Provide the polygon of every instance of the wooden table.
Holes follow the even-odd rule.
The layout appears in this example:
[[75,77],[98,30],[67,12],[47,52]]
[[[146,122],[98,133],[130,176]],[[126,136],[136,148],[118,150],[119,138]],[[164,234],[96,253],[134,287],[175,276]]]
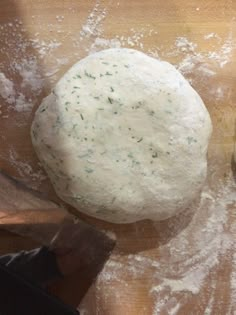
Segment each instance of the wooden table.
[[[236,2],[232,0],[128,0],[102,0],[97,2],[90,0],[0,0],[0,71],[13,82],[19,105],[20,92],[25,96],[24,102],[32,104],[33,111],[16,111],[5,99],[0,97],[1,112],[0,119],[0,168],[23,181],[29,186],[47,193],[50,198],[57,199],[48,180],[44,178],[44,174],[33,151],[30,139],[29,128],[34,111],[51,88],[64,72],[76,61],[93,51],[116,45],[135,48],[166,60],[178,66],[202,97],[212,117],[214,129],[209,150],[209,164],[208,185],[201,206],[195,214],[190,210],[175,218],[158,223],[144,222],[128,225],[114,225],[83,217],[86,220],[103,229],[113,231],[117,237],[117,248],[101,275],[86,296],[80,307],[82,314],[97,315],[181,314],[192,315],[202,314],[227,315],[236,314],[236,279],[236,259],[234,253],[236,195],[235,184],[235,165],[231,162],[235,139],[236,101],[235,83],[236,79]],[[62,287],[57,290],[66,302],[70,300],[70,292],[64,292]],[[1,244],[5,243],[1,237]]]

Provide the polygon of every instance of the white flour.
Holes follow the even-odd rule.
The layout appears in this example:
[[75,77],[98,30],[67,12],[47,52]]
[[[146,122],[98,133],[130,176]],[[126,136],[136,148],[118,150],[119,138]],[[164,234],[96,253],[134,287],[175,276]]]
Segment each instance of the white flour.
[[194,43],[190,41],[185,37],[177,37],[176,40],[175,45],[177,49],[176,51],[188,53],[192,53],[195,52],[196,47],[197,49],[197,44]]
[[98,37],[94,39],[96,40],[92,43],[92,44],[89,51],[90,54],[97,52],[104,49],[113,48],[120,48],[121,46],[121,42],[117,39],[112,39],[110,40]]
[[18,112],[26,111],[30,111],[32,109],[33,105],[34,104],[29,103],[25,96],[20,91],[17,95],[17,93],[14,88],[14,83],[6,77],[4,73],[0,73],[0,96],[4,99],[6,103],[11,105],[7,108],[12,109]]
[[86,21],[82,26],[82,28],[80,32],[80,39],[82,40],[85,38],[93,37],[98,36],[102,33],[102,23],[106,16],[107,10],[107,9],[102,6],[100,1],[98,0],[97,0],[95,5],[91,12],[89,14]]
[[14,86],[13,82],[8,79],[4,74],[5,73],[0,73],[0,96],[9,104],[13,104],[15,100],[15,93]]
[[11,165],[16,167],[19,174],[22,178],[30,178],[31,180],[31,182],[32,188],[37,189],[41,182],[46,179],[46,177],[43,173],[42,170],[36,171],[38,172],[33,172],[33,170],[28,161],[23,160],[22,161],[13,147],[9,152],[9,160],[11,164]]
[[[13,111],[20,115],[31,114],[32,109],[42,97],[42,92],[51,82],[55,82],[80,56],[111,47],[132,47],[143,51],[154,57],[176,62],[176,66],[190,82],[197,86],[200,94],[203,90],[206,99],[218,105],[225,99],[230,100],[230,92],[226,81],[215,80],[228,67],[236,50],[236,40],[233,35],[231,26],[226,39],[214,32],[207,32],[201,36],[208,49],[202,50],[199,43],[188,37],[179,35],[166,47],[153,43],[150,48],[146,48],[145,40],[158,38],[159,30],[153,30],[150,25],[128,29],[125,33],[110,37],[104,34],[104,22],[109,15],[109,7],[104,6],[103,1],[96,1],[80,30],[67,33],[63,27],[67,12],[62,15],[55,15],[55,19],[48,25],[41,25],[35,34],[27,35],[21,20],[15,19],[8,23],[0,24],[0,52],[9,62],[0,64],[0,118],[10,119]],[[226,185],[218,185],[217,191],[207,187],[202,196],[201,203],[190,223],[188,213],[170,221],[163,232],[158,223],[150,225],[157,245],[150,250],[124,255],[116,251],[106,265],[94,286],[98,295],[103,297],[104,308],[110,299],[118,304],[130,294],[135,297],[135,292],[131,294],[126,280],[127,274],[132,281],[141,280],[148,288],[147,299],[154,306],[150,314],[146,309],[140,310],[144,314],[151,315],[167,314],[171,315],[182,314],[181,309],[187,303],[191,303],[192,297],[198,295],[198,307],[204,306],[204,315],[223,313],[214,308],[216,304],[224,301],[216,301],[217,288],[220,284],[215,281],[218,268],[222,263],[227,262],[233,266],[228,280],[230,301],[226,315],[234,314],[236,310],[236,255],[230,256],[236,249],[232,235],[236,233],[236,226],[232,224],[233,212],[229,205],[235,202],[235,187],[228,181]],[[0,158],[8,161],[17,171],[20,178],[27,179],[35,189],[45,180],[44,172],[32,168],[31,161],[23,159],[8,142],[7,134],[2,134],[1,139],[9,149],[6,156],[0,156]],[[139,244],[142,233],[142,225],[137,224],[135,232],[131,235]],[[92,314],[86,304],[82,303],[81,314],[98,315],[103,313]],[[18,128],[29,125],[29,116],[25,116]],[[69,14],[76,14],[75,7],[68,7]],[[41,39],[47,28],[49,37]],[[159,238],[167,241],[161,244],[157,243]],[[32,23],[41,17],[32,16]],[[197,315],[196,308],[188,315]],[[62,52],[65,47],[71,47],[68,52]],[[46,58],[48,66],[42,67]],[[196,14],[200,14],[200,8],[196,8]],[[117,283],[121,289],[118,296]],[[181,232],[175,234],[177,227]],[[123,242],[118,236],[117,242]],[[17,123],[14,127],[17,133]]]
[[[228,260],[228,255],[234,247],[234,240],[232,236],[232,225],[230,227],[229,216],[233,215],[233,208],[229,209],[229,205],[236,204],[235,190],[229,180],[226,186],[222,185],[220,189],[216,192],[206,187],[200,203],[192,220],[183,231],[171,239],[168,243],[163,245],[158,248],[158,258],[154,258],[146,257],[145,252],[134,255],[122,256],[115,253],[107,263],[104,269],[97,279],[96,288],[101,295],[105,295],[105,301],[111,300],[112,296],[116,295],[117,284],[121,284],[123,287],[127,285],[126,278],[133,282],[137,279],[148,282],[150,289],[150,299],[155,301],[155,306],[153,310],[153,315],[161,314],[165,310],[170,314],[177,314],[183,305],[191,301],[192,295],[200,294],[201,290],[207,285],[211,293],[206,304],[205,311],[206,315],[211,313],[214,302],[216,286],[214,280],[209,280],[209,275],[216,274],[217,268],[224,257]],[[236,275],[234,270],[231,274],[231,289],[232,310],[236,301],[235,293],[236,285]],[[182,221],[186,220],[185,215],[180,215],[177,219],[170,222],[167,228],[172,229],[172,224],[181,225]],[[117,303],[122,300],[122,293],[120,293]],[[201,299],[199,299],[199,308],[201,305]],[[109,287],[108,291],[103,289]],[[140,229],[140,238],[142,233]],[[150,279],[150,272],[152,276]]]
[[216,37],[219,41],[223,43],[219,48],[213,51],[201,52],[201,51],[196,44],[190,41],[185,37],[180,37],[176,39],[175,47],[177,47],[177,51],[175,48],[168,54],[173,54],[178,55],[178,53],[185,53],[184,57],[177,66],[178,69],[185,74],[187,74],[192,71],[196,67],[200,67],[200,72],[203,72],[203,75],[207,75],[211,76],[216,75],[216,70],[222,68],[230,62],[233,55],[233,53],[236,49],[236,40],[233,39],[232,33],[231,31],[225,41],[222,40],[217,34],[211,33],[204,36],[204,40],[209,40]]

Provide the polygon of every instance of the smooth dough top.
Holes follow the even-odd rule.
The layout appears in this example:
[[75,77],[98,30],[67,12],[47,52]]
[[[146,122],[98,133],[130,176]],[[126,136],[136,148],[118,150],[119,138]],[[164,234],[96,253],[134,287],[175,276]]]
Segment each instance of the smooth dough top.
[[200,97],[179,72],[169,63],[157,60],[135,50],[129,49],[109,49],[89,56],[75,64],[59,81],[50,95],[44,99],[36,113],[31,132],[33,145],[54,186],[57,193],[62,199],[86,214],[115,223],[128,223],[144,219],[161,220],[173,216],[188,206],[200,191],[205,180],[207,164],[206,158],[208,143],[212,128],[210,117]]

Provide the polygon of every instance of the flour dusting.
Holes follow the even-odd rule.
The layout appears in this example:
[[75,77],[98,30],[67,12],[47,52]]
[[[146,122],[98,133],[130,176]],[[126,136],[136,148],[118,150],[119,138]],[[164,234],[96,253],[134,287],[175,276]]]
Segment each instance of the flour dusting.
[[6,77],[4,73],[0,73],[0,96],[4,99],[6,103],[10,105],[8,108],[14,110],[18,112],[27,111],[31,110],[33,106],[26,98],[25,95],[20,92],[16,93],[13,82],[7,78]]
[[216,68],[220,69],[227,65],[230,62],[234,52],[236,49],[236,40],[234,40],[232,36],[232,32],[230,32],[227,38],[223,41],[217,34],[213,33],[209,34],[203,38],[207,40],[214,37],[220,40],[223,44],[217,49],[213,51],[202,52],[194,42],[188,40],[186,37],[180,37],[176,39],[175,45],[178,49],[171,51],[167,54],[174,54],[176,55],[178,51],[186,54],[177,66],[178,69],[185,74],[191,73],[195,67],[200,67],[199,71],[206,75],[212,76],[216,75]]
[[197,47],[197,44],[194,43],[190,41],[185,37],[177,37],[175,43],[176,48],[181,52],[188,52],[186,53],[194,52]]
[[[111,286],[112,283],[120,283],[124,286],[126,282],[126,276],[133,281],[137,279],[147,279],[150,287],[150,298],[155,301],[153,311],[153,315],[161,314],[165,310],[169,314],[177,314],[183,305],[191,300],[192,296],[200,293],[206,286],[211,287],[209,299],[205,309],[205,315],[211,311],[214,300],[214,291],[216,288],[214,281],[209,279],[209,275],[216,274],[217,268],[222,260],[222,258],[227,259],[234,246],[234,239],[232,232],[232,227],[229,221],[229,217],[233,214],[231,206],[236,206],[235,187],[228,181],[227,185],[222,183],[221,188],[217,191],[213,191],[207,186],[204,191],[201,200],[189,225],[175,237],[165,244],[158,248],[158,258],[148,257],[143,253],[139,253],[135,255],[121,256],[118,254],[113,254],[111,258],[98,278],[96,286],[98,292],[104,288],[109,286],[109,292],[100,291],[100,294],[106,294],[106,299],[115,294],[115,290],[116,286]],[[232,301],[236,302],[235,292],[236,286],[236,281],[235,271],[232,271],[231,277],[232,295]],[[184,214],[168,224],[167,229],[172,229],[172,224],[179,225],[186,219]],[[153,225],[159,228],[159,223]],[[152,276],[150,279],[150,272]]]
[[89,53],[92,54],[101,50],[111,48],[120,48],[121,46],[121,42],[117,39],[111,39],[111,40],[98,37],[97,37],[93,43],[92,44],[90,48]]
[[9,160],[11,164],[11,165],[16,167],[18,171],[20,176],[23,178],[30,178],[32,182],[32,187],[36,189],[37,189],[41,182],[45,180],[46,178],[41,169],[40,171],[34,172],[31,165],[30,165],[28,161],[21,160],[16,151],[12,148],[11,150],[10,148]]
[[0,96],[9,104],[13,104],[15,99],[15,95],[14,86],[13,82],[6,77],[4,73],[0,73]]
[[102,7],[100,2],[101,1],[97,0],[95,5],[89,15],[86,21],[82,26],[82,30],[80,32],[80,39],[83,40],[84,38],[88,38],[92,36],[97,36],[101,35],[102,31],[102,23],[106,16],[107,10],[106,8]]

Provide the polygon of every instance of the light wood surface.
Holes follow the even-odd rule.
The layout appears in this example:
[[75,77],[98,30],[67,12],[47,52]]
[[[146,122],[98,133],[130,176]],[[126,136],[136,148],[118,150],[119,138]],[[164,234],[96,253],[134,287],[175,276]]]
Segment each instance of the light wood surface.
[[[166,298],[182,302],[174,314],[166,308],[159,310],[154,308],[156,301],[150,293],[152,280],[155,276],[155,268],[148,265],[137,275],[133,276],[126,270],[131,254],[142,255],[157,262],[163,254],[162,247],[184,230],[192,219],[192,213],[180,224],[181,218],[163,221],[155,227],[149,222],[117,226],[101,222],[82,216],[85,220],[94,224],[100,228],[114,231],[118,239],[113,261],[121,263],[122,269],[112,281],[95,283],[89,291],[82,305],[85,315],[134,315],[179,314],[194,315],[209,314],[218,315],[235,314],[236,309],[232,304],[229,284],[233,261],[233,251],[220,258],[220,263],[209,272],[198,294],[186,297],[186,291],[171,295],[166,293]],[[95,1],[79,0],[0,0],[0,24],[10,23],[16,18],[23,22],[18,31],[4,33],[0,31],[0,71],[4,72],[15,84],[16,88],[20,91],[22,87],[19,76],[12,70],[11,65],[13,59],[21,63],[24,58],[35,57],[39,67],[39,74],[44,80],[44,89],[37,95],[29,90],[29,95],[35,103],[34,110],[64,72],[77,60],[87,55],[90,47],[95,40],[96,36],[85,37],[81,40],[80,32],[95,5]],[[236,2],[232,0],[124,0],[100,0],[98,7],[99,14],[106,9],[105,18],[95,28],[94,33],[98,28],[98,37],[111,39],[116,37],[123,38],[132,37],[131,41],[135,43],[132,28],[145,34],[142,40],[143,48],[138,44],[131,46],[146,52],[157,51],[160,57],[174,64],[178,64],[185,53],[168,53],[173,46],[177,37],[186,37],[197,45],[197,51],[203,54],[214,50],[231,36],[231,40],[236,39]],[[232,49],[228,63],[220,68],[214,59],[202,61],[203,65],[210,63],[212,69],[217,73],[213,76],[204,77],[199,64],[195,64],[191,72],[186,75],[194,87],[201,95],[212,117],[214,128],[209,151],[209,184],[215,192],[225,180],[234,184],[231,161],[234,143],[234,122],[236,118],[236,52]],[[38,178],[31,175],[41,170],[32,148],[29,132],[29,128],[33,115],[9,110],[9,105],[0,98],[1,111],[0,122],[0,168],[21,180],[31,187],[39,189],[55,200],[57,199],[48,180],[44,180],[38,186]],[[42,49],[42,40],[47,43],[54,39],[61,44],[53,53],[42,55],[36,45],[22,49],[21,44],[37,37]],[[213,43],[204,39],[204,35],[215,33],[221,38],[221,43]],[[215,282],[214,301],[210,313],[205,313],[211,297],[212,282]],[[32,166],[32,172],[26,172],[19,164],[20,160]],[[214,86],[220,86],[224,90],[223,97],[216,98],[214,94],[218,93]],[[54,64],[56,57],[69,59],[59,66]],[[236,206],[232,203],[229,221],[235,221],[234,211]],[[60,296],[69,296],[60,288]],[[156,299],[165,298],[157,295]],[[54,71],[54,75],[47,74]],[[9,118],[2,118],[7,114]],[[8,40],[6,45],[6,35]]]

